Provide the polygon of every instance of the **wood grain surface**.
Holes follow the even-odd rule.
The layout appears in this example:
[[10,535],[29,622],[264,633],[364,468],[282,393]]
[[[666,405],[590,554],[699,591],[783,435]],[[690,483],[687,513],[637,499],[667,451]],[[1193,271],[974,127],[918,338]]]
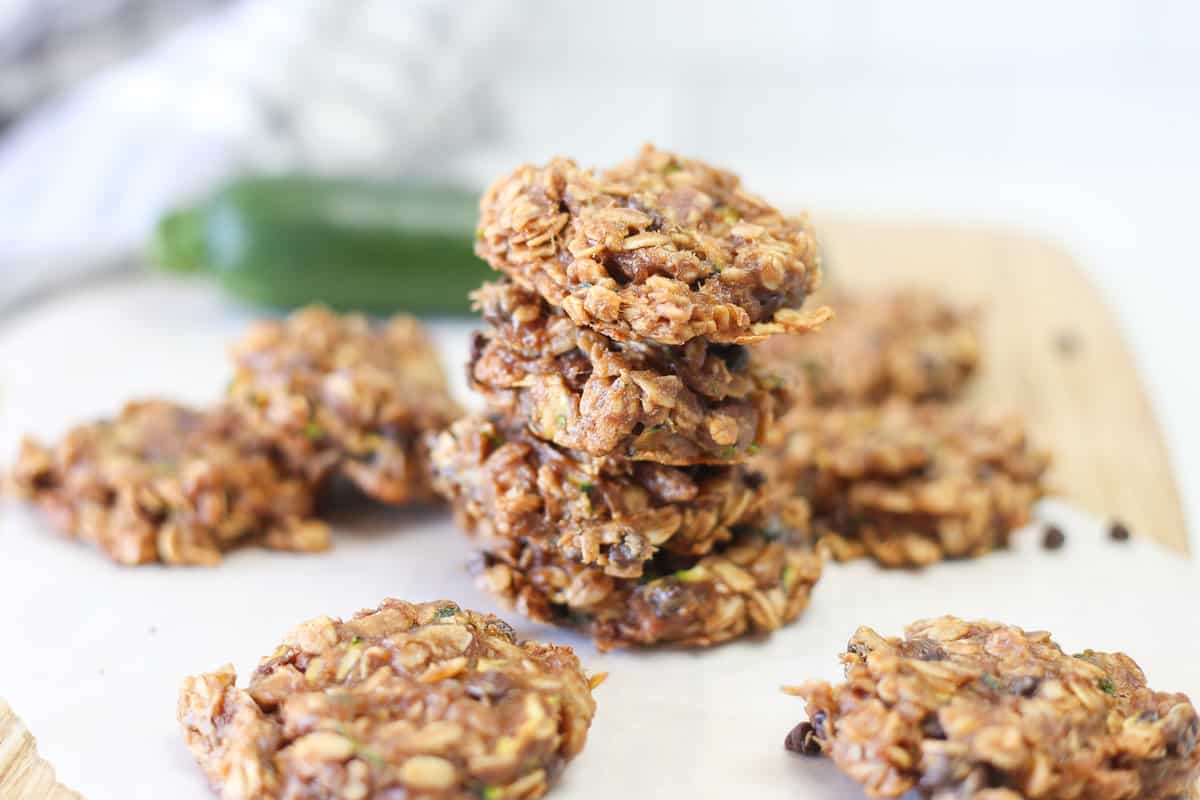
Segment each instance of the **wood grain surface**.
[[57,783],[53,768],[38,756],[35,739],[4,700],[0,698],[0,800],[78,800],[81,795]]
[[[976,407],[1021,410],[1038,442],[1054,451],[1055,463],[1051,478],[1056,494],[1099,516],[1125,521],[1135,534],[1152,537],[1182,552],[1188,551],[1188,532],[1165,444],[1116,321],[1070,255],[1044,241],[1007,232],[951,226],[817,219],[825,245],[830,284],[866,289],[901,285],[933,288],[960,302],[978,305],[982,311],[984,366],[967,400]],[[81,797],[56,783],[53,769],[38,757],[34,740],[9,707],[0,699],[0,800]]]
[[828,263],[827,282],[854,289],[906,285],[927,287],[982,309],[982,372],[966,401],[978,407],[1017,410],[1023,414],[1037,440],[1054,452],[1053,493],[1096,515],[1125,522],[1134,533],[1151,537],[1181,552],[1188,552],[1189,537],[1168,451],[1117,322],[1080,268],[1066,252],[1040,239],[989,229],[937,225],[816,220]]

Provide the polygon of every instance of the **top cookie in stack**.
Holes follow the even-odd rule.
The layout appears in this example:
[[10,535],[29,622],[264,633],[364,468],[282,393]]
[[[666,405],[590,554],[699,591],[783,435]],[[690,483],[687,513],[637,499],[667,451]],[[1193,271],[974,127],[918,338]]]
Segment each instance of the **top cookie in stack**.
[[815,235],[805,215],[788,217],[744,189],[735,174],[646,145],[636,157],[603,172],[580,168],[570,159],[556,158],[543,168],[526,165],[492,185],[482,199],[477,253],[495,268],[563,310],[572,321],[619,341],[639,340],[678,346],[700,337],[715,343],[750,344],[774,333],[797,333],[813,329],[831,316],[827,309],[801,313],[801,304],[820,285],[820,257]]
[[487,327],[475,339],[468,376],[489,405],[489,415],[461,420],[432,447],[436,483],[465,527],[483,538],[483,583],[536,619],[582,627],[605,646],[671,641],[710,644],[753,630],[770,630],[798,615],[820,570],[817,559],[794,545],[791,529],[807,522],[803,505],[746,465],[789,400],[779,379],[763,369],[746,347],[773,334],[810,332],[831,316],[829,309],[800,310],[820,281],[820,255],[807,218],[787,216],[745,190],[734,174],[647,146],[635,157],[605,171],[588,170],[560,157],[543,167],[524,166],[494,184],[483,196],[476,252],[506,277],[474,293]]

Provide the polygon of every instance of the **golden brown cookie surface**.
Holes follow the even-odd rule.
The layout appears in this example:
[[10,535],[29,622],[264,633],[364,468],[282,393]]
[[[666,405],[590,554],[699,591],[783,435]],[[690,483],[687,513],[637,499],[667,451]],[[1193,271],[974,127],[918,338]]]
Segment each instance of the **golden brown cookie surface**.
[[801,397],[815,405],[879,403],[892,396],[912,400],[951,400],[960,395],[981,361],[978,322],[975,312],[957,308],[930,292],[905,290],[868,294],[834,292],[825,296],[837,315],[817,336],[773,336],[755,348],[764,362],[794,383]]
[[262,434],[279,442],[282,449],[316,481],[333,471],[342,472],[367,494],[383,502],[398,504],[431,499],[422,440],[424,432],[439,429],[459,413],[448,389],[436,351],[417,319],[400,314],[377,326],[358,314],[338,315],[320,306],[297,310],[285,320],[257,322],[231,350],[236,370],[228,395]]
[[898,797],[913,789],[934,800],[967,797],[982,800],[1020,800],[1024,798],[1087,798],[1091,800],[1165,800],[1188,797],[1200,775],[1200,719],[1186,695],[1152,691],[1137,664],[1125,654],[1089,651],[1069,656],[1044,632],[1027,632],[1015,626],[942,617],[910,624],[902,638],[884,638],[869,628],[859,628],[843,656],[847,680],[836,686],[817,680],[787,690],[807,700],[807,739],[874,797]]
[[581,752],[596,707],[590,691],[599,680],[587,677],[570,648],[517,641],[508,625],[494,616],[467,611],[448,601],[414,604],[388,599],[376,609],[361,612],[345,622],[321,616],[297,627],[271,656],[262,660],[245,689],[238,688],[232,666],[184,680],[177,711],[187,745],[222,798],[410,798],[414,800],[539,798],[568,761]]
[[311,483],[279,456],[272,442],[250,431],[243,418],[227,405],[203,412],[161,399],[129,403],[116,418],[77,426],[50,448],[26,438],[10,479],[19,496],[32,500],[67,533],[96,544],[115,561],[128,565],[159,561],[171,564],[215,564],[228,549],[249,543],[280,549],[310,551],[328,548],[328,527],[312,518],[315,494]]
[[542,167],[524,166],[493,184],[483,196],[477,254],[563,311],[576,323],[618,340],[640,339],[680,345],[700,336],[718,343],[747,343],[778,332],[802,332],[818,326],[829,316],[825,309],[802,313],[799,307],[820,282],[820,260],[815,237],[805,217],[788,217],[744,189],[736,175],[697,161],[645,146],[637,156],[605,171],[586,170],[561,157]]
[[546,303],[540,296],[509,281],[486,284],[474,295],[488,328],[476,335],[469,371],[473,384],[493,409],[508,416],[525,420],[533,434],[559,445],[598,456],[609,455],[673,465],[738,462],[756,450],[785,401],[772,376],[753,362],[748,348],[737,345],[714,345],[697,338],[683,346],[660,345],[650,342],[618,342],[575,324],[562,312]]
[[599,648],[664,645],[707,647],[750,634],[768,634],[795,620],[805,609],[822,569],[821,559],[806,548],[798,547],[771,531],[755,529],[739,533],[731,541],[700,558],[663,552],[644,565],[642,579],[615,578],[594,565],[585,565],[532,541],[512,541],[484,550],[477,565],[479,584],[506,604],[536,621],[576,628],[591,636]]
[[922,566],[947,558],[974,557],[1006,545],[1010,533],[1028,523],[1033,505],[1045,492],[1043,478],[1049,463],[1048,455],[1030,446],[1020,418],[983,416],[964,409],[894,399],[882,406],[795,408],[771,436],[771,442],[756,466],[791,487],[811,504],[813,540],[818,549],[842,561],[867,555],[888,566]]

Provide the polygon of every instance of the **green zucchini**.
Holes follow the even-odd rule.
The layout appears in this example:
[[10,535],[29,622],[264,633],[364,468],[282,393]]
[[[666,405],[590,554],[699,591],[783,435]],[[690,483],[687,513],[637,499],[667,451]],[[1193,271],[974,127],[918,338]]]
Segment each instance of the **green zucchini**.
[[169,271],[210,273],[229,292],[249,302],[279,308],[290,308],[322,302],[336,309],[385,314],[400,311],[435,314],[468,312],[467,293],[489,278],[488,266],[472,253],[478,211],[476,194],[444,185],[400,185],[300,176],[238,178],[198,204],[166,215],[156,226],[149,259],[157,266]]

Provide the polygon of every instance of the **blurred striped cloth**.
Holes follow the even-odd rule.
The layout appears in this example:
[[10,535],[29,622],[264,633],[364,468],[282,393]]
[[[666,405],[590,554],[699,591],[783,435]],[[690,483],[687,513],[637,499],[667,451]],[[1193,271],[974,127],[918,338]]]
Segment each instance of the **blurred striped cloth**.
[[380,177],[432,172],[487,134],[493,121],[486,84],[514,27],[514,3],[483,0],[83,0],[0,0],[0,124],[15,119],[0,137],[0,309],[28,293],[70,281],[113,256],[140,247],[160,212],[234,172],[295,170]]

